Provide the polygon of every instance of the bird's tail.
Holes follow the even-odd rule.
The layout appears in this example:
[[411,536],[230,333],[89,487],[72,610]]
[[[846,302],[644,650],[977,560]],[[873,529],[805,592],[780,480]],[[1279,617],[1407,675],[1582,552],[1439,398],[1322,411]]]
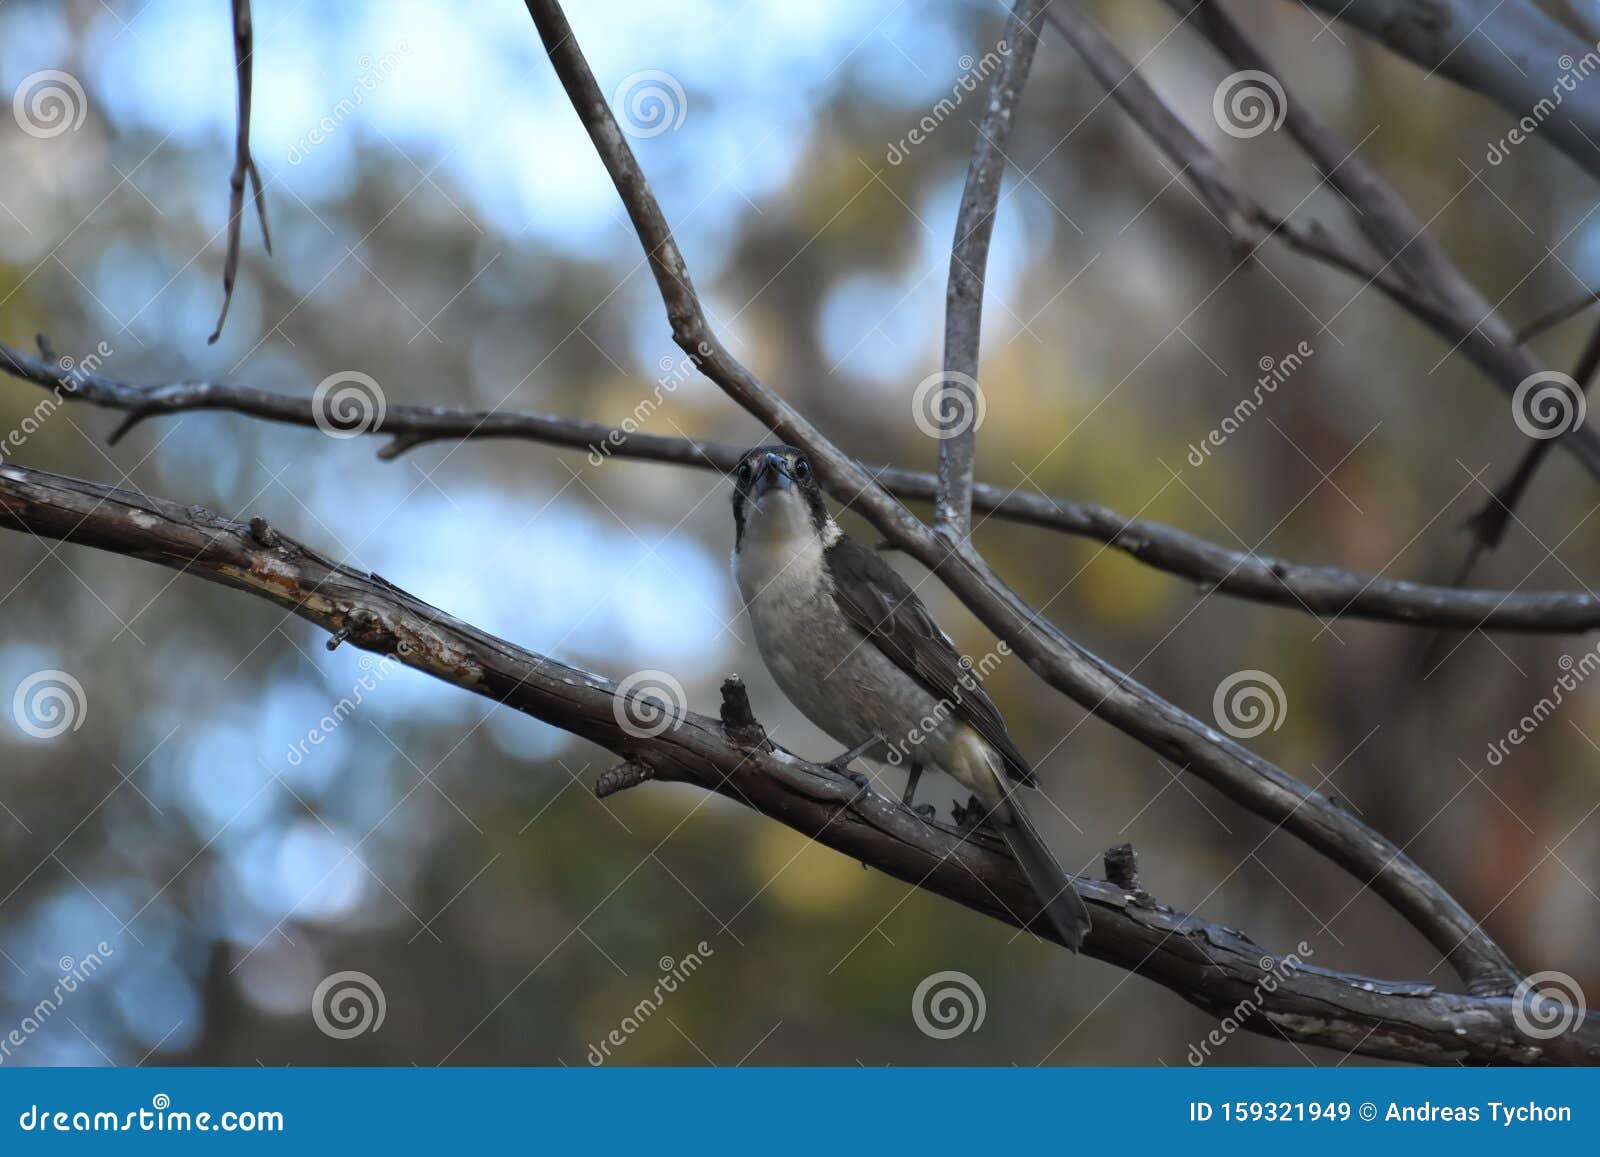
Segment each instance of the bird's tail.
[[1025,789],[1019,784],[1008,785],[1003,758],[971,728],[965,728],[955,738],[947,771],[988,805],[993,826],[999,831],[1040,901],[1042,915],[1069,949],[1078,951],[1092,924],[1087,907],[1027,814],[1022,798]]
[[1041,915],[1047,920],[1070,950],[1077,952],[1091,927],[1091,919],[1085,903],[1075,890],[1068,875],[1055,858],[1026,813],[1018,789],[1013,789],[996,819],[1000,821],[997,825],[1009,849],[1022,868],[1041,903]]

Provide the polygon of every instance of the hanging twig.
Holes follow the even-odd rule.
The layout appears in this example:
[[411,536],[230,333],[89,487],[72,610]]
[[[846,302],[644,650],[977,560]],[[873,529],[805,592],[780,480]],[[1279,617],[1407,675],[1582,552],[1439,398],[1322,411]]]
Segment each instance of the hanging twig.
[[237,116],[235,162],[230,178],[230,194],[227,249],[223,274],[224,298],[215,329],[208,339],[208,344],[215,343],[219,338],[231,304],[240,256],[244,191],[245,182],[248,177],[265,247],[270,256],[271,242],[260,176],[250,150],[250,133],[253,56],[253,33],[249,0],[233,0],[232,10],[237,88]]

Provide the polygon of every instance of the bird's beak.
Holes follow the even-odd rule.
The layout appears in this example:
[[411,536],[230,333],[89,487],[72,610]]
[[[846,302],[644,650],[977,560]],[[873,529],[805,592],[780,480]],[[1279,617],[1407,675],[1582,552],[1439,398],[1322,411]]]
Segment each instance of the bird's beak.
[[781,457],[775,453],[768,453],[761,462],[751,485],[752,499],[759,499],[768,491],[774,489],[788,490],[793,482]]

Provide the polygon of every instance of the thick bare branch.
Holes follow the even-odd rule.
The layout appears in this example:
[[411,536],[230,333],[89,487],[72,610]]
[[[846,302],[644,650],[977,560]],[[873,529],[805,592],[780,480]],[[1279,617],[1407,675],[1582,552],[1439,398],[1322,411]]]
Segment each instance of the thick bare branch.
[[[1223,546],[1161,523],[1129,517],[1098,504],[980,482],[973,487],[974,507],[994,516],[1100,542],[1156,569],[1225,595],[1327,617],[1369,619],[1413,626],[1565,634],[1600,628],[1600,595],[1586,592],[1469,589],[1414,583],[1339,567],[1307,564]],[[485,411],[390,404],[380,424],[363,432],[391,440],[378,453],[385,460],[434,440],[511,438],[586,451],[593,462],[614,458],[671,464],[726,473],[734,469],[747,446],[632,431],[593,421],[525,411]],[[41,337],[48,359],[35,358],[0,342],[0,372],[60,392],[61,396],[129,414],[112,436],[113,442],[145,418],[211,408],[308,428],[318,425],[314,399],[206,380],[141,387],[77,367],[63,371]],[[934,475],[892,467],[857,464],[897,498],[933,503],[939,486]]]
[[665,304],[675,340],[726,393],[785,440],[804,449],[830,493],[862,514],[895,546],[922,562],[1037,674],[1091,712],[1213,785],[1231,798],[1298,837],[1370,885],[1427,937],[1476,993],[1509,991],[1519,975],[1507,956],[1446,891],[1390,841],[1294,777],[1197,720],[1076,643],[1014,593],[977,555],[922,524],[798,411],[758,379],[720,344],[706,319],[666,220],[590,69],[556,0],[525,0],[555,70],[612,179],[641,240]]
[[234,44],[236,61],[237,115],[235,163],[231,174],[227,248],[223,274],[224,298],[214,332],[209,336],[208,343],[215,343],[219,338],[231,304],[240,256],[245,180],[249,180],[266,250],[270,254],[271,244],[261,179],[250,150],[250,131],[253,61],[253,30],[249,0],[233,0],[232,9]]
[[[857,787],[838,772],[805,762],[765,741],[734,684],[723,689],[728,702],[722,721],[677,708],[666,730],[641,736],[612,682],[515,646],[466,624],[377,577],[345,566],[271,529],[263,519],[239,522],[130,491],[14,466],[0,466],[0,526],[145,560],[261,597],[331,632],[339,639],[550,723],[607,748],[626,760],[626,772],[602,780],[610,791],[649,779],[690,784],[737,801],[890,876],[1021,928],[1037,916],[1037,899],[1008,854],[986,834],[927,822],[897,802]],[[1118,885],[1084,878],[1074,881],[1095,913],[1085,953],[1153,980],[1215,1016],[1239,1018],[1246,1029],[1303,1043],[1415,1063],[1572,1064],[1600,1062],[1600,1022],[1594,1018],[1551,1040],[1532,1039],[1519,1032],[1512,998],[1447,994],[1428,984],[1386,981],[1320,969],[1304,962],[1308,952],[1272,954],[1240,932],[1159,905],[1134,886],[1121,853]]]
[[942,393],[934,403],[939,409],[938,495],[935,501],[936,528],[951,538],[965,538],[970,534],[977,434],[981,401],[977,379],[986,270],[1002,178],[1008,160],[1005,153],[1039,38],[1039,20],[1049,0],[1017,0],[1006,25],[1003,60],[992,78],[977,133],[956,220],[947,287]]

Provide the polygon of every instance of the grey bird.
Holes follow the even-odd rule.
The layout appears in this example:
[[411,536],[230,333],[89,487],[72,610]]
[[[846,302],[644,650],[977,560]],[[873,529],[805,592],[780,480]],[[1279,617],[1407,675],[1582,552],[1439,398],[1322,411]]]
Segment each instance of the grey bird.
[[936,766],[974,793],[1028,878],[1045,916],[1065,944],[1076,951],[1090,927],[1089,911],[1028,817],[1018,786],[1037,786],[1033,771],[1008,734],[998,709],[979,685],[971,669],[907,583],[879,555],[844,533],[828,512],[811,464],[800,450],[783,444],[748,450],[735,471],[733,505],[736,533],[733,569],[763,660],[783,692],[811,721],[850,750],[832,765],[841,769],[855,757],[911,763],[907,802],[924,765]]

